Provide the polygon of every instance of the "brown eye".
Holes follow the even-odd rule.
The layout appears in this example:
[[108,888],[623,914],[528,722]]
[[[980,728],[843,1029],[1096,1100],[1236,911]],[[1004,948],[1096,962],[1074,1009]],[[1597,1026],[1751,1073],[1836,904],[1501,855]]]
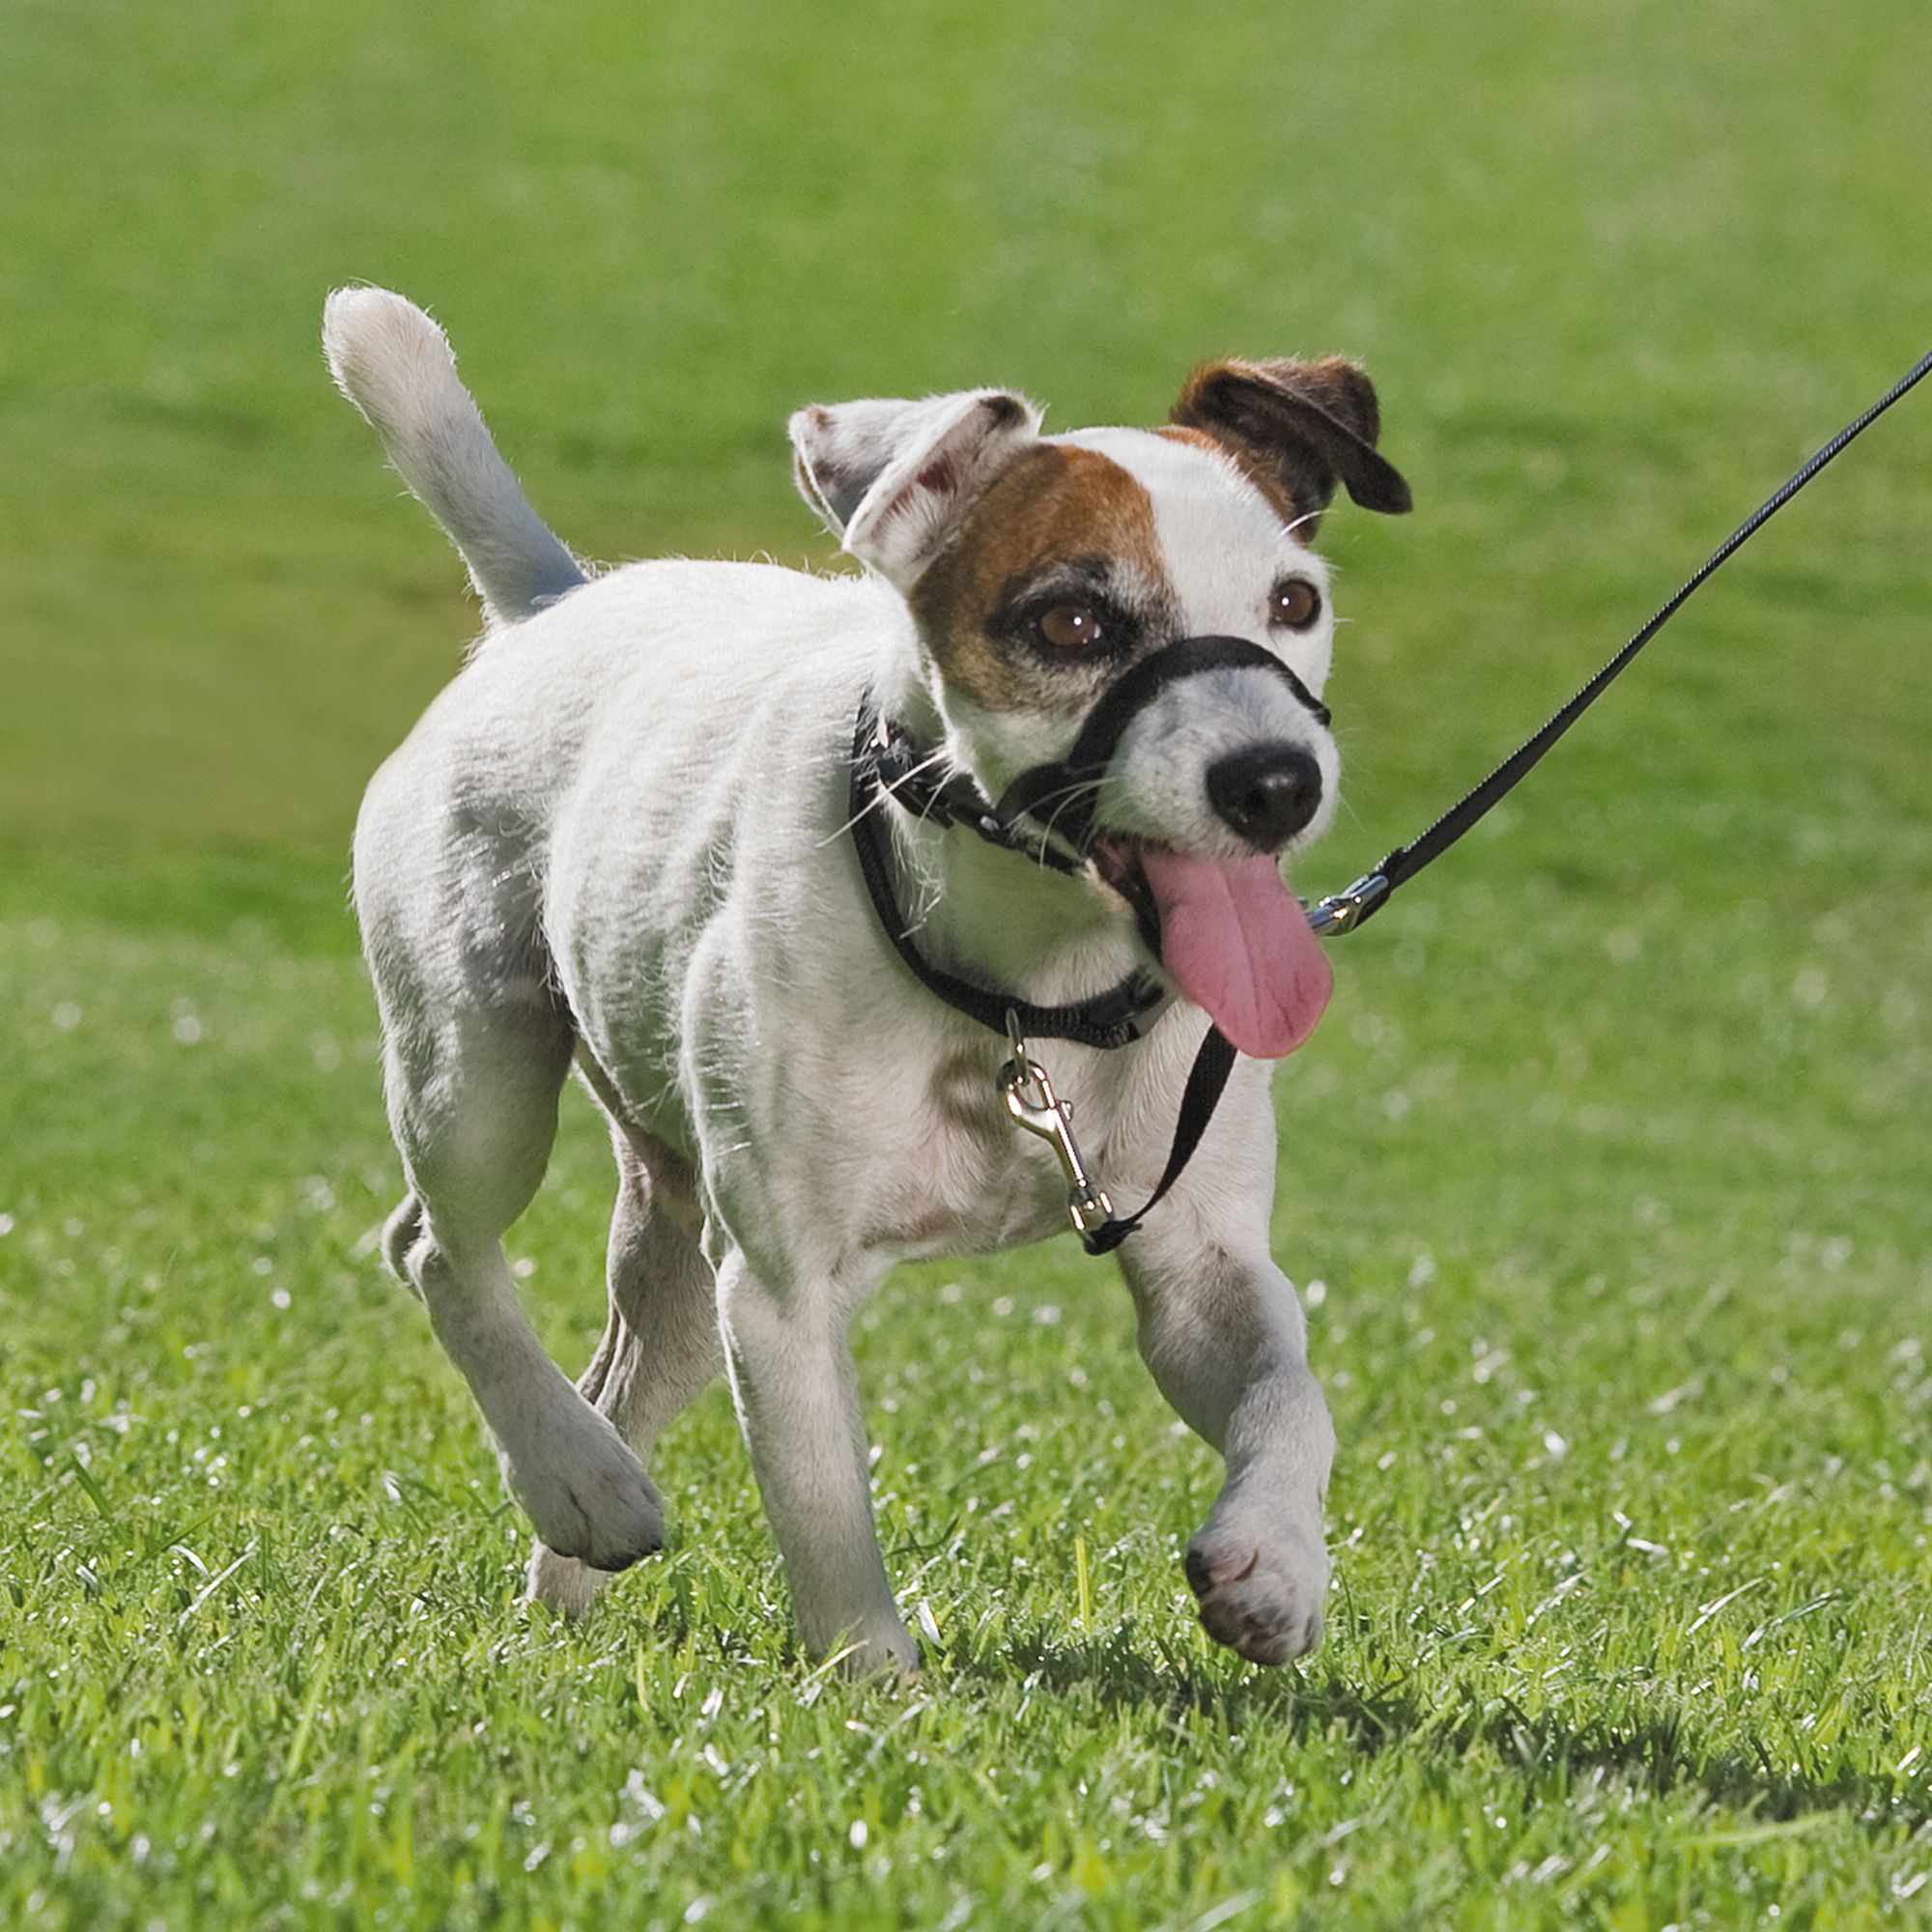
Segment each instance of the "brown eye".
[[1307,629],[1319,617],[1321,608],[1321,592],[1312,582],[1301,578],[1289,578],[1277,584],[1269,597],[1269,617],[1271,623],[1299,631]]
[[1091,648],[1100,642],[1104,633],[1097,614],[1089,608],[1068,604],[1051,607],[1037,618],[1036,628],[1042,640],[1057,650],[1075,651]]

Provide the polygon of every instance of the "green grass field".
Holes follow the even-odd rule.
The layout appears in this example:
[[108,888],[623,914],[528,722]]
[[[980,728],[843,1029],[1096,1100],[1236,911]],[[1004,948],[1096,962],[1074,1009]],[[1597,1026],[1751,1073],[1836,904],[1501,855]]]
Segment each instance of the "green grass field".
[[[1411,832],[1572,687],[1776,480],[1932,341],[1932,50],[1912,0],[1866,0],[1820,18],[1747,5],[1207,7],[843,8],[832,23],[773,3],[206,7],[0,4],[0,1924],[39,1928],[364,1926],[1853,1927],[1932,1916],[1932,1251],[1926,1151],[1932,1122],[1932,397],[1906,405],[1721,577],[1524,794],[1338,959],[1332,1014],[1282,1076],[1278,1235],[1338,1420],[1329,1641],[1300,1668],[1256,1671],[1198,1632],[1178,1559],[1217,1475],[1140,1369],[1118,1280],[1070,1245],[895,1276],[860,1332],[887,1557],[931,1659],[916,1691],[854,1689],[802,1662],[727,1401],[714,1390],[662,1449],[672,1539],[575,1632],[518,1601],[524,1541],[466,1394],[367,1242],[397,1188],[343,877],[359,785],[455,664],[471,622],[456,564],[323,380],[315,330],[326,287],[366,276],[432,303],[541,509],[584,552],[826,554],[790,492],[781,418],[801,402],[1002,381],[1050,401],[1055,422],[1157,419],[1195,358],[1343,348],[1368,360],[1418,514],[1400,525],[1337,513],[1349,813],[1305,883],[1329,888]],[[545,1339],[574,1371],[599,1329],[607,1160],[587,1106],[571,1107],[551,1185],[512,1238]]]

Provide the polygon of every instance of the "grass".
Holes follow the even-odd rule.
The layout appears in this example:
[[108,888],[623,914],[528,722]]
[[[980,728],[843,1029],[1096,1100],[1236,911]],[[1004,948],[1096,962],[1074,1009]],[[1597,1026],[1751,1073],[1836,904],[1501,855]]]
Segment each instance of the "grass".
[[[1912,246],[1931,143],[1912,9],[1872,0],[1824,34],[1746,6],[1289,10],[846,10],[833,29],[773,5],[378,8],[211,5],[194,15],[0,0],[11,80],[0,164],[0,1922],[37,1927],[683,1924],[1511,1927],[1912,1923],[1932,1902],[1932,1393],[1925,1159],[1932,1095],[1928,429],[1910,404],[1760,539],[1499,819],[1342,953],[1331,1018],[1283,1073],[1278,1252],[1300,1282],[1340,1433],[1329,1642],[1308,1664],[1270,1676],[1214,1650],[1193,1625],[1178,1556],[1215,1485],[1135,1361],[1122,1293],[1070,1245],[895,1276],[860,1330],[887,1556],[932,1661],[913,1694],[851,1689],[801,1662],[729,1406],[714,1390],[663,1447],[673,1539],[577,1632],[517,1602],[522,1542],[466,1395],[366,1246],[396,1187],[341,876],[358,785],[452,665],[467,622],[453,565],[322,384],[313,334],[322,288],[359,273],[433,300],[542,507],[589,552],[813,550],[773,427],[802,399],[1012,380],[1080,420],[1154,415],[1198,355],[1344,346],[1366,356],[1421,508],[1405,526],[1332,520],[1349,628],[1337,683],[1353,812],[1314,869],[1328,884],[1406,834],[1573,685],[1763,491],[1923,348],[1932,259]],[[551,1185],[513,1238],[545,1339],[574,1368],[595,1338],[607,1162],[593,1122],[572,1108]]]

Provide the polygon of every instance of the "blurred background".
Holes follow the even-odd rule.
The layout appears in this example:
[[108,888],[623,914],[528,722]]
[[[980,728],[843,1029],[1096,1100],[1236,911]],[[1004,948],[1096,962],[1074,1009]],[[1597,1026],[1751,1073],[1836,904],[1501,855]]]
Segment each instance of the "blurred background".
[[[790,485],[781,425],[800,402],[1006,382],[1047,401],[1054,424],[1159,420],[1188,365],[1208,355],[1348,351],[1380,383],[1389,450],[1416,484],[1415,518],[1382,529],[1345,514],[1330,526],[1354,627],[1338,674],[1364,846],[1390,840],[1565,690],[1804,452],[1906,365],[1932,333],[1924,13],[1913,5],[1856,4],[1832,18],[1748,4],[1208,6],[847,6],[826,19],[785,5],[223,4],[168,10],[5,0],[0,230],[0,826],[38,853],[342,851],[361,782],[452,666],[469,624],[453,558],[384,476],[366,431],[327,389],[315,340],[325,289],[357,277],[397,286],[437,312],[537,505],[581,551],[610,559],[683,550],[822,556]],[[1613,854],[1564,818],[1583,789],[1644,804],[1645,838],[1701,811],[1785,810],[1819,824],[1915,815],[1918,752],[1893,727],[1926,712],[1926,431],[1906,413],[1767,539],[1522,806],[1585,864]]]

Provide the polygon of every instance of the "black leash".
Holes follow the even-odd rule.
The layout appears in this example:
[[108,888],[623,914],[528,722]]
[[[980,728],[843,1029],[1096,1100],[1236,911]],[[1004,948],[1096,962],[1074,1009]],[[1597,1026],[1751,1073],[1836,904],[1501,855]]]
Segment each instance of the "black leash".
[[1514,789],[1704,582],[1862,433],[1932,371],[1932,353],[1927,354],[1876,403],[1837,433],[1739,526],[1614,656],[1553,717],[1414,840],[1390,852],[1378,865],[1344,892],[1323,900],[1310,910],[1310,923],[1322,938],[1352,931],[1378,910],[1395,891],[1442,855]]

